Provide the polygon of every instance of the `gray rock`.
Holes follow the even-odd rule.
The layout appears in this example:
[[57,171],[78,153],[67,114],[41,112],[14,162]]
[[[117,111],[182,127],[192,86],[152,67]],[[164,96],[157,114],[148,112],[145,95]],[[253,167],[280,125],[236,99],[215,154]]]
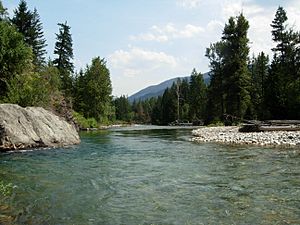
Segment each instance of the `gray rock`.
[[80,138],[75,128],[63,119],[40,107],[31,107],[23,108],[17,105],[11,104],[0,104],[0,150],[4,151],[7,150],[22,149],[42,147],[59,147],[72,145],[80,143]]

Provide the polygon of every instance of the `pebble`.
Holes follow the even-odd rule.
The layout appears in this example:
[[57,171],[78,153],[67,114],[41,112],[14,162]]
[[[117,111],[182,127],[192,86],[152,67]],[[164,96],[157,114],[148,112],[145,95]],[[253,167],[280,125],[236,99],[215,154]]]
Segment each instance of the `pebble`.
[[300,131],[275,131],[255,132],[247,133],[243,132],[239,132],[239,127],[235,126],[229,126],[225,127],[205,127],[197,129],[192,131],[193,136],[192,141],[199,142],[199,143],[204,142],[209,142],[231,144],[244,144],[248,145],[271,146],[295,146],[300,145]]

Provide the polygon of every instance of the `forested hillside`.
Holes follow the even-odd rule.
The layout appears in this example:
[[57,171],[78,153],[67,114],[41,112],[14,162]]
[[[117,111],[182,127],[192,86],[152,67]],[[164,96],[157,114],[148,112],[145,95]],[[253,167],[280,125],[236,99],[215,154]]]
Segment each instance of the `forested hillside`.
[[249,23],[243,14],[229,18],[224,27],[221,38],[217,43],[212,43],[206,50],[206,56],[209,60],[210,72],[210,84],[205,83],[202,74],[193,69],[189,79],[178,79],[159,96],[144,100],[129,102],[127,96],[113,97],[109,69],[104,58],[97,56],[92,59],[91,63],[77,72],[74,68],[73,40],[71,26],[65,20],[57,24],[56,43],[53,47],[54,59],[48,58],[46,50],[47,41],[44,37],[43,26],[37,9],[29,9],[25,0],[21,1],[10,17],[7,10],[0,0],[0,103],[14,103],[23,106],[40,106],[53,110],[71,120],[75,117],[76,121],[83,127],[93,127],[114,122],[130,122],[147,123],[163,125],[176,121],[194,122],[198,124],[226,122],[224,115],[230,115],[238,121],[228,121],[234,123],[244,119],[300,119],[300,32],[294,30],[293,26],[289,25],[287,13],[282,7],[278,7],[274,19],[270,23],[272,30],[272,36],[275,46],[272,50],[273,55],[269,56],[263,52],[250,57],[250,41],[248,37]]
[[106,65],[105,59],[96,56],[85,69],[81,69],[78,73],[74,71],[73,55],[73,43],[71,31],[71,27],[66,21],[58,24],[58,31],[56,34],[56,42],[53,51],[55,58],[46,60],[47,54],[45,49],[47,42],[44,37],[43,27],[37,9],[29,10],[26,1],[21,0],[12,17],[8,16],[7,10],[0,0],[0,44],[1,48],[0,55],[0,101],[3,103],[11,103],[18,104],[22,106],[41,106],[57,112],[69,120],[73,120],[73,116],[82,127],[96,126],[100,123],[108,123],[114,119],[114,108],[112,104],[112,89],[110,77],[110,73]]
[[[190,80],[190,76],[185,76],[187,77],[179,77],[170,79],[162,82],[162,83],[155,85],[150,86],[145,88],[134,94],[128,97],[129,102],[131,103],[135,100],[136,101],[143,101],[151,98],[154,97],[162,96],[164,92],[167,88],[170,88],[173,84],[175,82],[179,79],[184,80],[182,79],[187,79],[188,83]],[[205,84],[208,85],[210,81],[209,73],[208,72],[204,74],[203,75]]]
[[287,12],[282,7],[278,7],[274,20],[269,22],[272,29],[272,38],[276,46],[272,50],[273,54],[272,58],[262,51],[256,56],[249,57],[250,49],[249,45],[250,41],[248,37],[249,24],[243,13],[235,17],[230,17],[224,27],[221,40],[210,45],[205,52],[210,64],[210,81],[209,85],[204,84],[202,74],[193,70],[190,81],[180,79],[164,92],[162,97],[134,103],[132,116],[134,120],[158,124],[168,124],[175,121],[189,121],[209,123],[236,123],[244,119],[255,119],[259,120],[274,119],[300,119],[300,32],[293,30],[292,26],[288,24]]

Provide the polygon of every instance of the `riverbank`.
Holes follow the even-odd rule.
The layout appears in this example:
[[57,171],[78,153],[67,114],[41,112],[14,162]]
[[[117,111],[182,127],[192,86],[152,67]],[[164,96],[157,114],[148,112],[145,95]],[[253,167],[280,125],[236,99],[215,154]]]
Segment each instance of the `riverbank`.
[[49,147],[62,147],[79,144],[80,142],[80,138],[75,128],[64,119],[41,107],[28,107],[24,108],[14,104],[0,104],[0,151],[5,151]]
[[104,130],[108,129],[113,128],[125,127],[126,126],[121,124],[117,124],[115,125],[104,125],[100,126],[97,128],[80,128],[80,131],[95,131]]
[[257,145],[260,146],[284,146],[288,147],[295,146],[300,146],[300,131],[280,131],[260,132],[256,132],[246,133],[238,131],[239,127],[235,126],[230,126],[226,127],[205,127],[197,129],[192,131],[193,136],[192,140],[199,143],[210,142],[214,143],[235,144]]

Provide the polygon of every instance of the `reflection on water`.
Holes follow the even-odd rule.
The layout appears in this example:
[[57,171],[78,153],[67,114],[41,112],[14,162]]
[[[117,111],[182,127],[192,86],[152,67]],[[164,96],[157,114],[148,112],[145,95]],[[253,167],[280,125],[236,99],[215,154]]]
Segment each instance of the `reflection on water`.
[[172,129],[153,127],[139,127],[137,128],[126,128],[90,133],[81,133],[82,144],[68,149],[45,150],[23,153],[0,155],[0,178],[7,183],[12,183],[14,186],[12,195],[1,199],[0,204],[0,223],[27,224],[170,224],[300,224],[300,150],[290,149],[226,146],[211,144],[196,144],[189,142],[190,129]]

